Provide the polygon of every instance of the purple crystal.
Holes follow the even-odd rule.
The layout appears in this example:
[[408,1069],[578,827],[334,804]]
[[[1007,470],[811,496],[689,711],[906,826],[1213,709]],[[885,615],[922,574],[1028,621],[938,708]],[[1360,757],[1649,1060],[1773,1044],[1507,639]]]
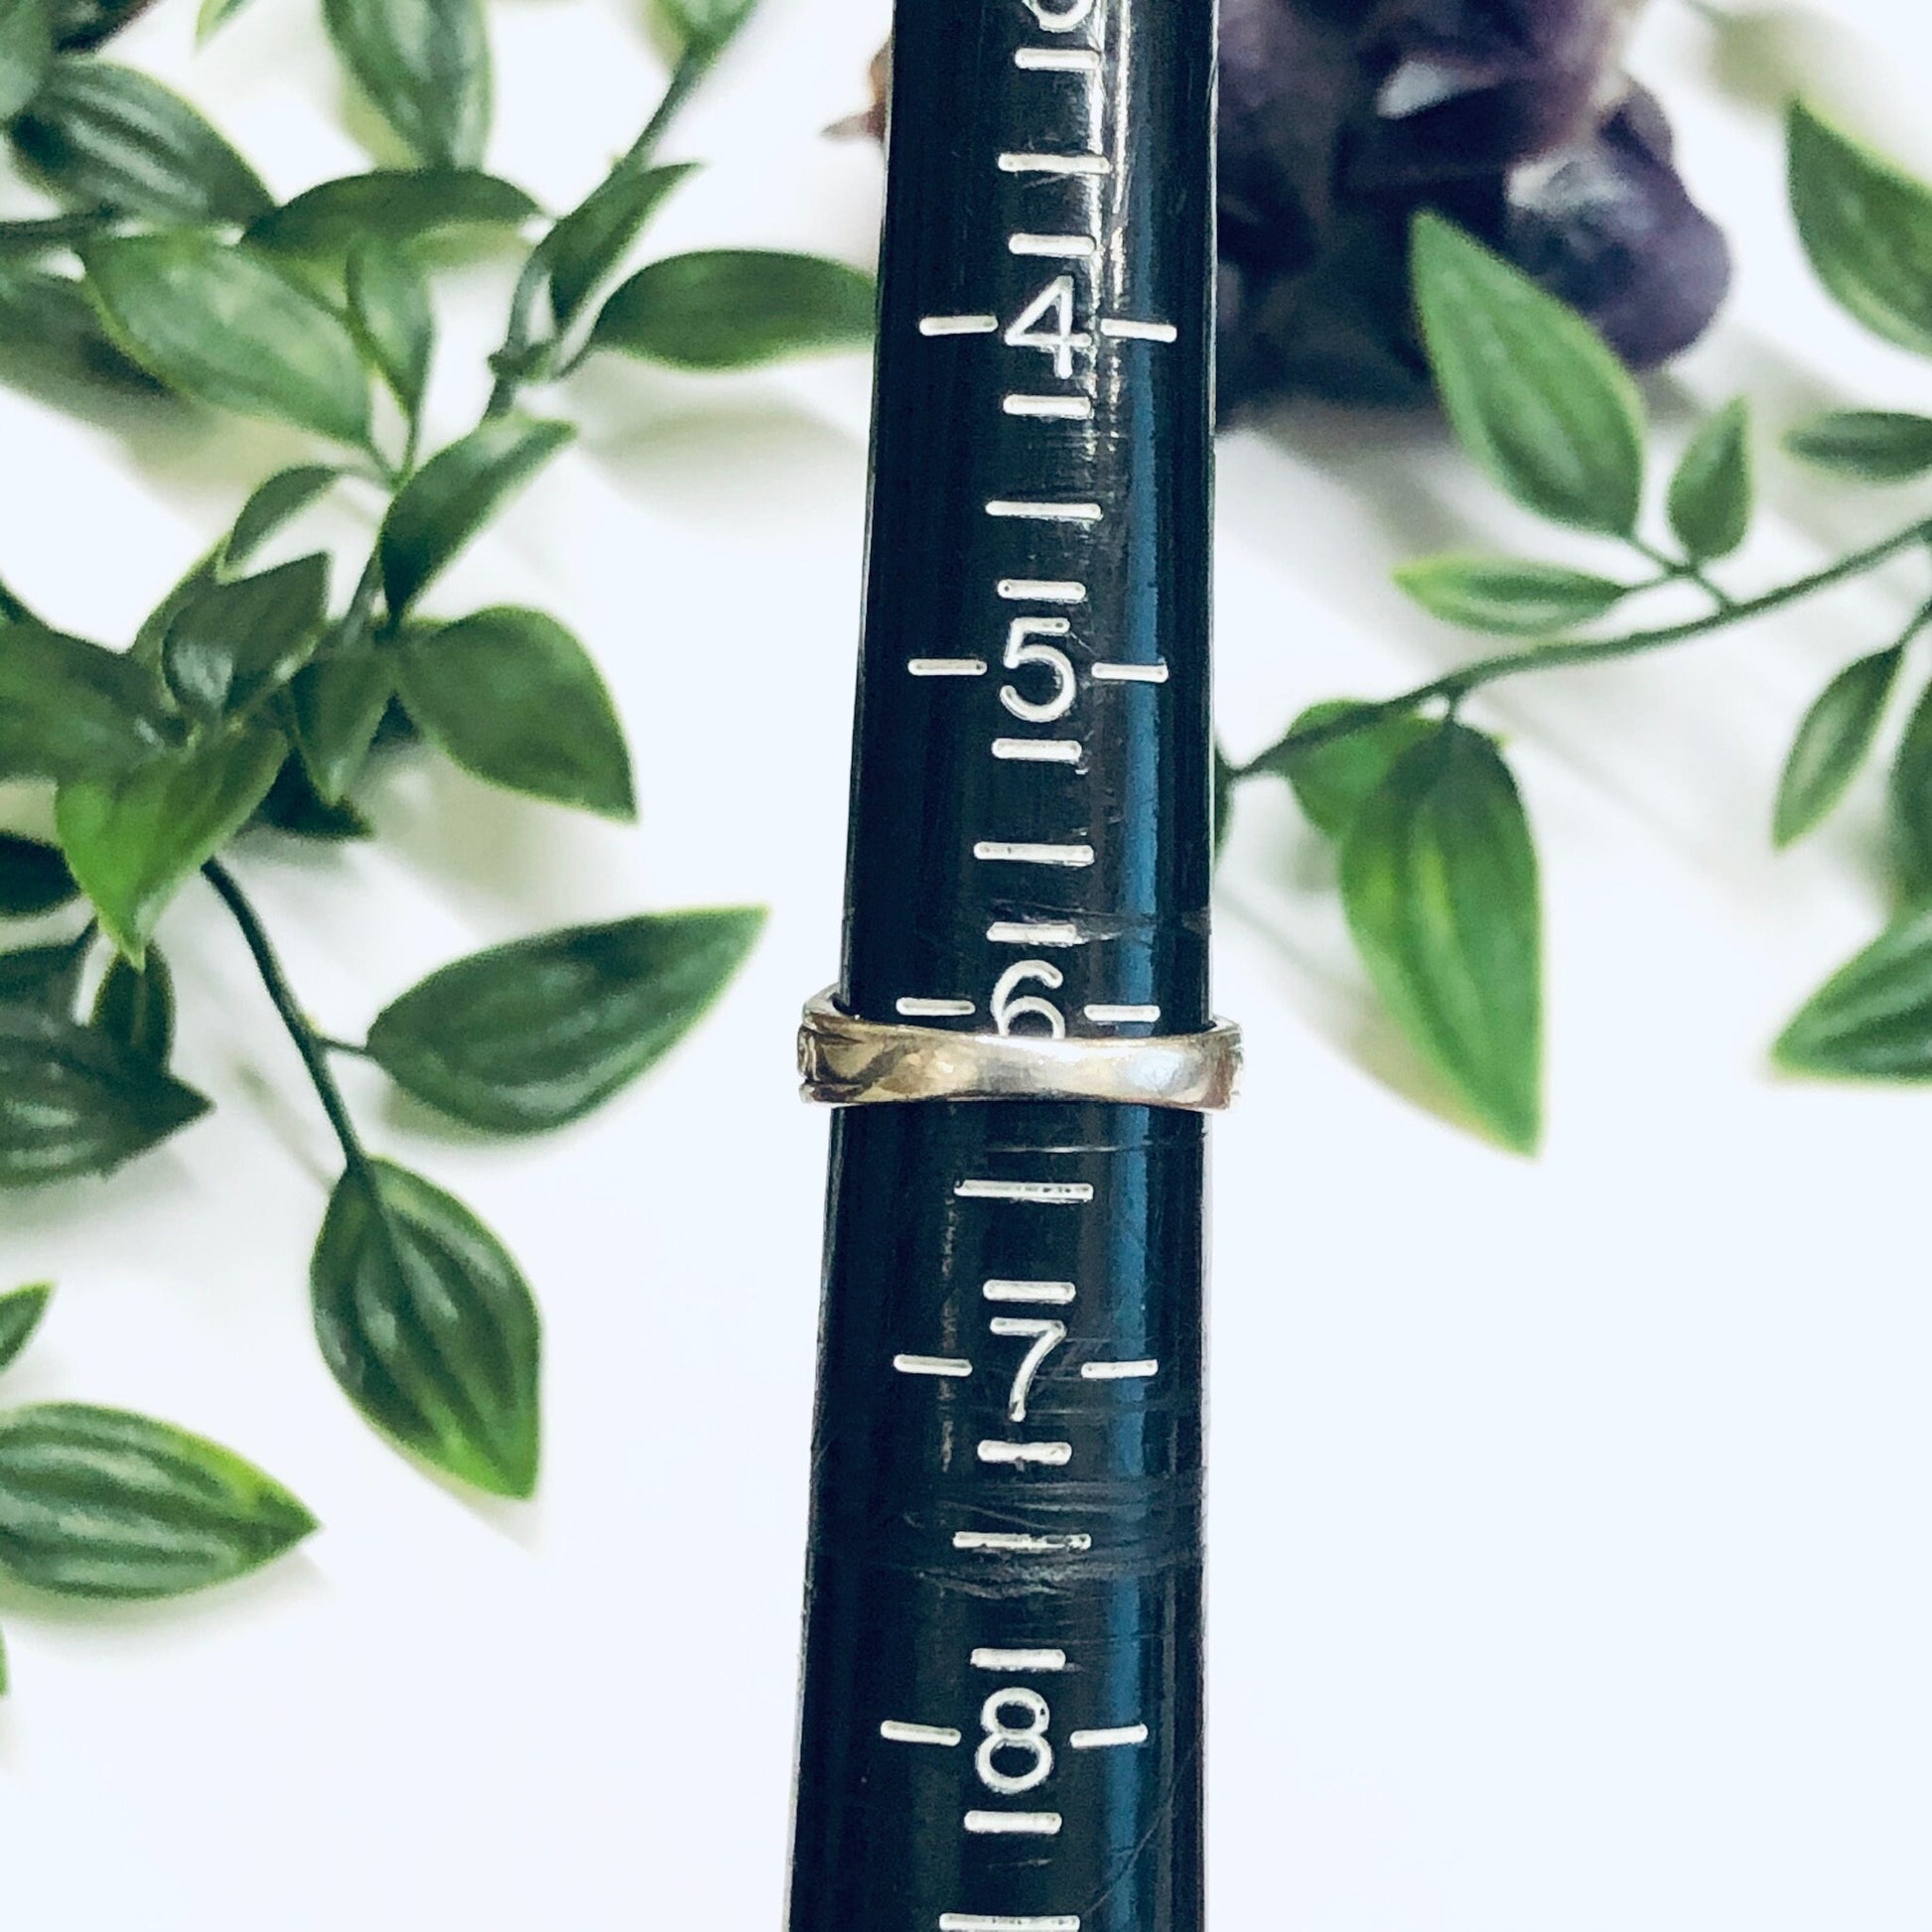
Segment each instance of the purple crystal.
[[1426,395],[1428,379],[1407,297],[1407,232],[1415,211],[1431,207],[1461,222],[1590,319],[1634,367],[1653,366],[1697,340],[1728,288],[1729,256],[1721,232],[1691,200],[1673,165],[1669,132],[1655,100],[1628,81],[1619,63],[1632,0],[1222,0],[1221,203],[1223,259],[1222,395],[1224,412],[1297,390],[1351,401],[1405,401]]
[[1722,231],[1692,201],[1674,166],[1670,131],[1656,100],[1629,80],[1620,64],[1628,26],[1643,0],[1219,0],[1222,60],[1220,110],[1220,396],[1223,415],[1297,391],[1353,402],[1410,402],[1427,398],[1430,378],[1413,318],[1407,268],[1410,221],[1425,207],[1451,216],[1587,316],[1634,368],[1653,367],[1691,345],[1711,322],[1727,291],[1731,262]]

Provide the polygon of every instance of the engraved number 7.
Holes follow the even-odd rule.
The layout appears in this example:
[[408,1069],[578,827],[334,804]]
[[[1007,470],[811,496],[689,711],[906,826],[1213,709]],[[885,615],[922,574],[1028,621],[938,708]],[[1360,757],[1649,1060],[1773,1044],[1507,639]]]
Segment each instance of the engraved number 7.
[[1034,1337],[1033,1346],[1027,1351],[1014,1378],[1008,1404],[1009,1418],[1016,1423],[1026,1421],[1028,1395],[1036,1376],[1050,1352],[1066,1338],[1066,1324],[1058,1319],[1035,1317],[994,1316],[990,1323],[991,1333],[1001,1337]]

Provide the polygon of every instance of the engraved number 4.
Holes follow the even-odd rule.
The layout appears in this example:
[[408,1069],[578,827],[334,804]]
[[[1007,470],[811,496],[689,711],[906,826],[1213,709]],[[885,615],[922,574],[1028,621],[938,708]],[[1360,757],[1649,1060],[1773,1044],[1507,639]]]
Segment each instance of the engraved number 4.
[[1092,347],[1092,337],[1073,329],[1074,285],[1071,276],[1062,275],[1049,282],[1009,327],[1004,339],[1008,345],[1037,348],[1051,357],[1056,375],[1065,380],[1073,375],[1073,351]]

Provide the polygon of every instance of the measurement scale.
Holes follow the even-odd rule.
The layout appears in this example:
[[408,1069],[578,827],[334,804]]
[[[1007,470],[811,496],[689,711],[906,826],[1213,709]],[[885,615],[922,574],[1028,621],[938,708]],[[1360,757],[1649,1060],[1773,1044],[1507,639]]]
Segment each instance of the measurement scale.
[[1230,1097],[1238,1041],[1207,1008],[1214,0],[899,0],[896,22],[865,628],[859,681],[842,978],[807,1009],[800,1052],[808,1093],[841,1106],[833,1127],[790,1915],[791,1932],[1197,1932],[1202,1923],[1201,1352],[1203,1114]]

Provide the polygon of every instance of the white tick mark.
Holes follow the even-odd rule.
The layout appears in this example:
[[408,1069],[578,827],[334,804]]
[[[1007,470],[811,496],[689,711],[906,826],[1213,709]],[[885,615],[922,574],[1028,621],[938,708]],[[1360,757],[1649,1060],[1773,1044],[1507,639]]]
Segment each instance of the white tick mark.
[[1090,1004],[1083,1009],[1085,1019],[1096,1025],[1157,1024],[1162,1018],[1162,1009],[1157,1005],[1118,1005]]
[[1070,1747],[1076,1750],[1099,1749],[1139,1745],[1147,1742],[1150,1732],[1145,1723],[1130,1725],[1089,1729],[1077,1729],[1071,1732],[1069,1739]]
[[1012,761],[1054,762],[1078,764],[1083,755],[1083,748],[1078,740],[1028,740],[1003,738],[993,741],[992,754],[995,759]]
[[1078,927],[1070,922],[1048,921],[995,921],[988,927],[987,938],[990,943],[1024,946],[1074,947],[1084,944],[1085,940]]
[[1013,393],[1004,397],[1004,411],[1011,416],[1084,421],[1090,420],[1094,412],[1092,400],[1084,396],[1070,396]]
[[915,677],[976,677],[984,675],[988,668],[985,660],[978,658],[914,658],[907,661],[908,673]]
[[963,1734],[956,1728],[894,1721],[884,1721],[880,1726],[880,1734],[885,1740],[904,1743],[950,1747],[959,1745]]
[[893,1367],[902,1374],[929,1376],[943,1378],[969,1378],[973,1371],[971,1361],[961,1358],[946,1358],[909,1354],[895,1355]]
[[896,1002],[897,1012],[902,1017],[910,1019],[931,1018],[958,1018],[971,1016],[976,1011],[975,1002],[964,1000],[934,999],[902,997]]
[[1080,1932],[1081,1921],[1077,1915],[995,1915],[943,1913],[938,1920],[939,1932]]
[[1071,1462],[1072,1451],[1071,1445],[1064,1442],[1032,1443],[1028,1444],[996,1440],[983,1440],[977,1446],[978,1460],[986,1463],[1015,1465],[1035,1464],[1062,1468]]
[[1023,580],[1005,579],[997,584],[997,594],[1004,601],[1036,602],[1062,604],[1076,604],[1086,601],[1087,585],[1077,582],[1049,580]]
[[1076,1286],[1069,1282],[1035,1280],[989,1279],[983,1285],[983,1296],[988,1302],[1058,1306],[1070,1305],[1076,1298]]
[[1008,245],[1011,253],[1017,256],[1072,260],[1087,260],[1098,255],[1098,243],[1087,235],[1060,235],[1017,233],[1010,236]]
[[1155,1358],[1123,1361],[1090,1361],[1081,1365],[1080,1373],[1082,1378],[1091,1381],[1102,1381],[1152,1378],[1158,1373],[1159,1363]]
[[1090,1203],[1095,1198],[1092,1183],[1011,1180],[988,1178],[967,1178],[956,1182],[954,1190],[955,1198],[1062,1205]]
[[997,333],[998,319],[991,315],[954,315],[950,316],[928,316],[920,320],[919,331],[922,336],[930,338],[975,336]]
[[1032,499],[992,499],[986,505],[986,514],[996,518],[1083,523],[1099,522],[1104,514],[1101,504],[1092,502]]
[[938,1922],[939,1932],[1080,1932],[1081,1920],[1077,1915],[997,1915],[942,1913]]
[[1100,320],[1099,329],[1103,336],[1117,340],[1172,344],[1177,341],[1178,330],[1175,326],[1168,323],[1132,320],[1125,318],[1110,317]]
[[1158,661],[1152,664],[1137,664],[1114,662],[1094,663],[1091,674],[1096,681],[1163,685],[1169,681],[1169,668],[1165,661]]
[[1024,47],[1017,51],[1014,58],[1016,67],[1026,70],[1072,72],[1098,72],[1100,68],[1100,56],[1095,52],[1083,49],[1058,49]]
[[994,1554],[1037,1555],[1080,1554],[1092,1550],[1092,1536],[1080,1533],[1038,1536],[1014,1533],[977,1532],[960,1531],[954,1533],[953,1546],[956,1551],[976,1551]]
[[981,841],[974,846],[974,859],[987,862],[1008,862],[1073,869],[1084,869],[1093,865],[1095,855],[1092,847],[1084,844],[1051,844],[1023,842]]
[[1064,1650],[1057,1648],[976,1648],[969,1655],[972,1668],[993,1672],[1013,1672],[1024,1673],[1064,1671],[1067,1666],[1067,1656]]
[[964,1828],[971,1835],[1012,1835],[1056,1836],[1061,1830],[1062,1816],[1052,1812],[1002,1812],[975,1810],[965,1813]]
[[1111,173],[1111,164],[1106,157],[1091,153],[1065,154],[1035,152],[1002,153],[997,159],[1000,172],[1019,175],[1035,174],[1053,177],[1103,177]]

